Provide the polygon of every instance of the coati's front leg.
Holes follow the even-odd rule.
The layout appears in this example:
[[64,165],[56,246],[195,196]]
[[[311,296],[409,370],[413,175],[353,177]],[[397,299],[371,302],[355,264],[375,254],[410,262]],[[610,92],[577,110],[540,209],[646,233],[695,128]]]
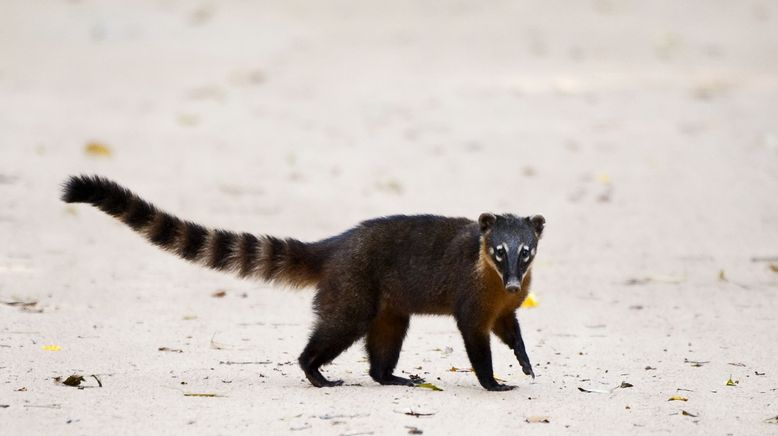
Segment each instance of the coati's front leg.
[[521,333],[520,326],[514,311],[511,311],[504,314],[497,319],[493,328],[494,333],[507,345],[513,350],[515,355],[523,370],[524,374],[529,375],[534,379],[535,377],[533,369],[526,351]]
[[383,385],[398,385],[411,386],[415,384],[412,380],[394,375],[393,372],[398,362],[402,344],[406,335],[410,319],[408,315],[400,314],[384,309],[372,322],[367,335],[366,346],[370,362],[370,376],[377,382]]
[[490,338],[488,328],[483,327],[483,324],[466,316],[457,316],[457,323],[463,337],[467,353],[472,366],[481,385],[486,389],[492,391],[507,391],[516,387],[499,383],[494,379],[490,344]]

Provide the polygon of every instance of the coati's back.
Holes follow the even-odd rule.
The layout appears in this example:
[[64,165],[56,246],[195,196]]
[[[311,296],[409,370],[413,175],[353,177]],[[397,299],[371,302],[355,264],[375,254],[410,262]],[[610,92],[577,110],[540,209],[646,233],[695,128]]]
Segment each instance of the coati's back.
[[473,283],[479,248],[479,224],[464,218],[453,218],[431,215],[396,215],[365,221],[343,235],[341,243],[336,247],[325,267],[325,277],[330,274],[340,277],[346,276],[364,286],[364,292],[378,293],[384,304],[390,304],[400,311],[410,313],[450,313],[451,301],[459,290]]

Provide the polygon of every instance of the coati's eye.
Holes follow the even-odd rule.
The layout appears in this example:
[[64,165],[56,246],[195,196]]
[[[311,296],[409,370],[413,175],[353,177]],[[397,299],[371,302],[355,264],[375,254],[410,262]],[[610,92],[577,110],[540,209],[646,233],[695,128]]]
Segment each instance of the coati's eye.
[[523,258],[528,258],[530,255],[530,251],[526,246],[524,247],[523,247],[520,253],[520,256]]
[[500,261],[504,258],[505,252],[504,244],[501,244],[495,248],[495,258],[498,262]]

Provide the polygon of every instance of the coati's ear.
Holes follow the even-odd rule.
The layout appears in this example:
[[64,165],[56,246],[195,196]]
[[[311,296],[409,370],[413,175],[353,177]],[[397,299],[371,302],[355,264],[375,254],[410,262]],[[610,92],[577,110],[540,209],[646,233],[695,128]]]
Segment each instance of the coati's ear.
[[483,233],[491,229],[494,225],[496,221],[496,217],[494,214],[486,212],[488,213],[482,213],[479,217],[478,221],[480,226],[481,232]]
[[545,218],[541,215],[534,215],[527,218],[532,226],[533,227],[538,238],[542,235],[545,223]]

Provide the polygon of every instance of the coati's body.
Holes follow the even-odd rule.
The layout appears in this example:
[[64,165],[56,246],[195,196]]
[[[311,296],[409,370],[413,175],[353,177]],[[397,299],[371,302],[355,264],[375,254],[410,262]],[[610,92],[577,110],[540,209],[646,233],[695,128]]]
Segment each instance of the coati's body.
[[65,185],[64,201],[90,203],[127,224],[155,244],[184,258],[218,270],[232,271],[244,277],[253,277],[294,287],[316,286],[314,305],[317,321],[308,344],[298,360],[310,382],[318,387],[342,384],[325,379],[319,369],[365,335],[370,363],[370,376],[380,383],[411,385],[411,381],[393,375],[412,314],[453,315],[463,336],[469,358],[481,384],[492,391],[512,388],[497,383],[493,377],[489,337],[491,331],[513,349],[525,373],[534,376],[524,346],[515,312],[526,296],[531,279],[530,264],[545,221],[539,216],[528,218],[483,214],[478,221],[427,215],[386,217],[366,221],[337,236],[309,244],[296,240],[208,229],[165,213],[114,182],[98,177],[71,177]]

